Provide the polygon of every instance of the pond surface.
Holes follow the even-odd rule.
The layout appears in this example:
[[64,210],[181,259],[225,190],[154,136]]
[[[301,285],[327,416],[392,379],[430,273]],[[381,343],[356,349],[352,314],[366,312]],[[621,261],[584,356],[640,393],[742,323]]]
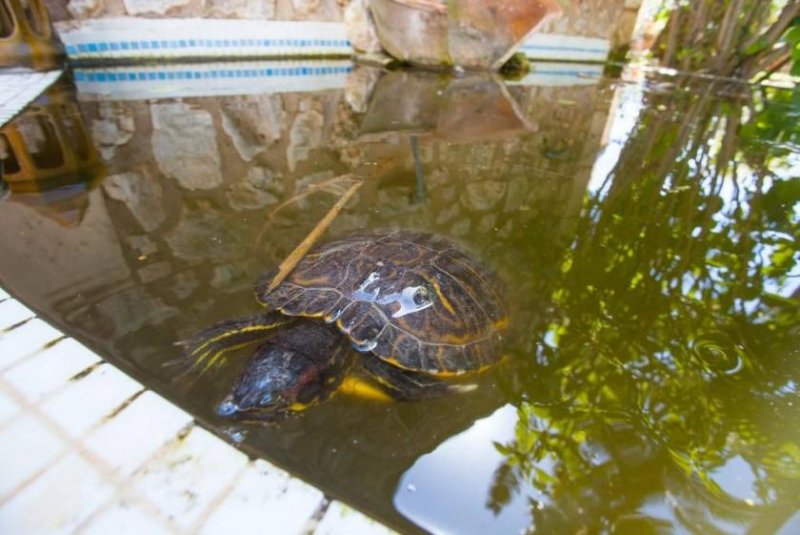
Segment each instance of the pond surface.
[[[284,66],[241,64],[78,71],[55,86],[1,132],[0,144],[6,189],[0,209],[0,281],[21,300],[254,456],[262,456],[403,532],[521,533],[775,532],[800,531],[800,93],[795,90],[755,87],[626,71],[620,79],[604,78],[597,67],[544,65],[522,81],[503,84],[489,79],[386,73],[342,63]],[[257,311],[251,287],[263,271],[278,265],[357,178],[365,183],[327,230],[328,239],[367,229],[409,228],[434,232],[456,240],[495,272],[508,292],[511,319],[504,363],[475,378],[477,391],[420,403],[384,404],[343,395],[270,428],[231,423],[213,412],[248,356],[244,351],[218,371],[189,379],[168,363],[180,356],[175,342],[220,319]]]

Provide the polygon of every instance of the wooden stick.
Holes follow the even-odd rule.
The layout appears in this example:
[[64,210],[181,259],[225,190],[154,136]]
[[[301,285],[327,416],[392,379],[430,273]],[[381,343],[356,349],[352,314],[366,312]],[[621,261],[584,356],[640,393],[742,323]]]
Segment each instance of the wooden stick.
[[344,206],[362,185],[364,181],[358,180],[347,190],[337,202],[310,232],[306,237],[279,266],[277,273],[268,286],[267,292],[271,291],[281,283],[307,253],[311,247],[315,244]]
[[335,195],[336,191],[332,191],[338,183],[345,179],[352,182],[352,178],[347,175],[340,175],[326,180],[317,184],[313,183],[307,185],[304,190],[295,194],[290,198],[271,209],[267,217],[268,220],[273,219],[279,211],[297,202],[304,197],[306,197],[319,191],[326,191]]

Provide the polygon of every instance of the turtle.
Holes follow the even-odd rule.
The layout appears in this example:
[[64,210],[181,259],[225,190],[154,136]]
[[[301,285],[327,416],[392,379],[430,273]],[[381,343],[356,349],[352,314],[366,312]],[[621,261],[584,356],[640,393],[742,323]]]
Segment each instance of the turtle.
[[183,342],[186,356],[196,364],[222,362],[232,350],[261,341],[227,395],[216,409],[218,415],[242,421],[275,422],[327,399],[342,386],[345,377],[363,377],[373,393],[398,401],[414,401],[471,389],[450,379],[488,368],[501,358],[501,341],[508,322],[503,289],[493,272],[454,242],[440,235],[410,230],[361,232],[315,246],[277,287],[269,289],[275,270],[268,272],[256,283],[255,298],[264,310],[248,316],[220,321]]

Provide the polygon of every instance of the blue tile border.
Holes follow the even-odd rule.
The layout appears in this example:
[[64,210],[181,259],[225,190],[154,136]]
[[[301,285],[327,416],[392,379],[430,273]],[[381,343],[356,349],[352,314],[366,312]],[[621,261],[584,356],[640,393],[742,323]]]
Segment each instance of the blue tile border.
[[[229,49],[234,48],[262,48],[266,51],[277,49],[298,49],[298,52],[305,52],[310,50],[329,49],[333,52],[351,48],[350,42],[345,39],[229,39],[184,39],[162,40],[146,39],[115,41],[92,42],[66,45],[67,54],[73,56],[81,54],[97,54],[133,50],[153,50],[173,52],[178,51],[192,51],[186,49],[211,48]],[[287,50],[281,50],[284,54]]]
[[74,78],[76,82],[96,82],[100,83],[119,82],[140,82],[168,80],[188,80],[211,79],[240,78],[258,78],[312,76],[346,74],[352,71],[352,65],[344,66],[298,66],[247,68],[236,69],[226,68],[170,70],[125,70],[103,71],[98,72],[78,70],[74,71]]
[[522,50],[543,50],[557,52],[576,52],[598,54],[608,54],[609,50],[602,48],[577,47],[556,45],[526,44],[521,47]]
[[[178,51],[199,52],[195,49],[219,48],[223,52],[227,52],[232,48],[246,49],[260,48],[267,52],[272,51],[286,54],[287,49],[295,49],[300,53],[328,49],[332,52],[349,51],[351,47],[350,41],[343,39],[249,39],[193,39],[159,40],[147,39],[83,43],[67,45],[66,50],[69,56],[138,50],[173,52]],[[525,44],[519,47],[523,50],[535,51],[572,52],[595,54],[607,54],[609,50],[604,48],[537,44]]]
[[[343,22],[226,19],[108,17],[104,18],[55,23],[70,58],[78,62],[99,63],[109,60],[136,60],[144,58],[173,59],[201,58],[208,60],[227,58],[246,58],[261,59],[293,57],[342,57],[351,55],[353,51]],[[597,61],[605,59],[610,49],[610,43],[605,39],[578,35],[537,33],[526,37],[519,50],[534,59],[592,60]]]
[[545,75],[566,76],[573,77],[590,76],[599,78],[602,74],[592,71],[568,70],[557,70],[539,69],[533,68],[535,69],[530,72],[534,75]]

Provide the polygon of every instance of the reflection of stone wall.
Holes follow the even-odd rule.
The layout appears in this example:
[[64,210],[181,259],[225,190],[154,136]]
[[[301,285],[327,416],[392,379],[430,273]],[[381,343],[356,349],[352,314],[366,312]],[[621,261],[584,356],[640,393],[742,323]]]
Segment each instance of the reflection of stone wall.
[[444,139],[419,137],[420,155],[425,177],[425,196],[419,199],[408,136],[388,133],[380,143],[367,143],[357,137],[364,115],[351,109],[367,109],[339,91],[212,98],[188,98],[178,102],[83,103],[83,109],[102,149],[110,175],[102,186],[134,280],[171,307],[207,310],[216,306],[207,296],[231,293],[246,295],[258,274],[281,260],[335,201],[348,184],[335,178],[354,169],[367,179],[356,199],[335,221],[329,233],[339,235],[370,227],[421,227],[461,239],[521,285],[539,284],[516,267],[555,252],[559,238],[570,232],[596,154],[608,104],[598,86],[513,88],[514,98],[535,129],[533,133],[471,143],[452,143]]
[[[316,92],[171,100],[81,103],[83,118],[108,171],[81,225],[52,234],[49,223],[32,211],[8,202],[0,214],[11,234],[31,238],[10,243],[3,270],[21,271],[20,262],[38,267],[23,276],[28,295],[85,336],[137,360],[175,356],[171,343],[209,321],[252,309],[252,285],[261,272],[277,264],[298,243],[350,184],[339,176],[354,171],[366,180],[354,199],[336,219],[327,235],[341,235],[367,228],[405,227],[425,229],[457,238],[497,269],[527,312],[547,295],[546,282],[558,267],[564,241],[571,231],[598,147],[608,103],[602,86],[512,88],[517,103],[535,131],[470,142],[448,140],[446,130],[433,137],[418,136],[424,184],[417,184],[409,136],[402,133],[386,133],[380,142],[366,142],[359,134],[368,106],[357,98],[366,90]],[[64,253],[50,252],[52,240],[65,243]],[[33,257],[51,258],[47,264]]]

